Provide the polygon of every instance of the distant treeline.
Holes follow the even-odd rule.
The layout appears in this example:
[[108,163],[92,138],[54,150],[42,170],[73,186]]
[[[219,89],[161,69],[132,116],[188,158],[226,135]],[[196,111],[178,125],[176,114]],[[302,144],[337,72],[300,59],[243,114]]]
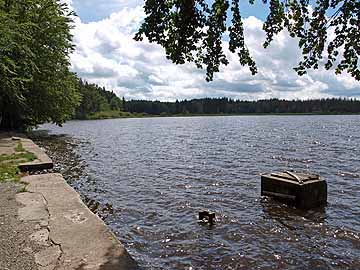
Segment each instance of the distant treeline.
[[127,101],[123,98],[119,98],[113,91],[108,91],[103,87],[78,79],[78,88],[82,98],[80,103],[75,112],[74,119],[92,119],[107,118],[130,117],[140,117],[146,115],[162,115],[166,116],[177,115],[210,115],[225,114],[229,115],[244,114],[292,114],[296,113],[301,114],[329,114],[360,113],[360,101],[355,99],[334,98],[330,99],[298,100],[285,100],[275,99],[251,101],[236,100],[228,98],[207,98],[187,100],[172,102],[166,102],[142,100],[131,100]]
[[168,115],[191,114],[196,114],[200,115],[205,114],[259,114],[272,113],[276,114],[285,113],[296,113],[307,114],[316,113],[320,114],[353,113],[360,113],[360,101],[353,99],[334,98],[330,99],[298,100],[285,100],[275,99],[252,101],[235,100],[227,98],[205,98],[201,99],[197,99],[172,102],[149,101],[143,100],[133,100],[124,102],[124,110],[131,113],[144,113],[152,115]]
[[99,86],[95,84],[90,84],[80,79],[79,82],[79,91],[82,97],[79,107],[77,107],[75,114],[75,119],[86,119],[91,118],[91,116],[95,114],[100,112],[119,111],[123,111],[123,100],[116,96],[116,95],[113,91],[109,91],[104,88]]

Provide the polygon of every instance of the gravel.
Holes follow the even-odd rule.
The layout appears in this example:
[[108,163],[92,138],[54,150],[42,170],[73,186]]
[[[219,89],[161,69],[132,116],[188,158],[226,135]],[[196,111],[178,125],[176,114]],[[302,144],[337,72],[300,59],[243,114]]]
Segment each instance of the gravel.
[[30,241],[29,237],[35,230],[35,224],[28,222],[20,222],[17,217],[18,208],[22,206],[16,201],[15,196],[17,192],[21,189],[20,185],[13,183],[0,183],[0,270],[31,270],[38,269],[34,258],[34,254],[38,249],[37,245]]

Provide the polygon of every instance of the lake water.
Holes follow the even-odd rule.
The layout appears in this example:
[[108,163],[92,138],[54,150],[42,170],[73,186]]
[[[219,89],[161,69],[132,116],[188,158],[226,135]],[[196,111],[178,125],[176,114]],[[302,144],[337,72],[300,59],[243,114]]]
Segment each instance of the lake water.
[[[124,119],[93,121],[70,121],[61,128],[45,124],[35,134],[35,139],[44,146],[57,163],[57,167],[93,210],[98,212],[144,269],[360,269],[360,116],[241,116],[235,117],[208,117]],[[301,211],[260,196],[260,174],[279,170],[309,171],[319,174],[328,181],[328,207],[307,211]],[[203,209],[209,209],[217,213],[217,223],[211,228],[197,223],[198,212]]]

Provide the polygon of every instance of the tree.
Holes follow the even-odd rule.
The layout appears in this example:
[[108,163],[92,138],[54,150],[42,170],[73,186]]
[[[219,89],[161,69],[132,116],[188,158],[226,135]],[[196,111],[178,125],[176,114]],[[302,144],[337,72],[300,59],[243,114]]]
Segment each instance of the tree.
[[80,98],[76,76],[69,71],[69,55],[74,49],[70,31],[72,27],[72,12],[68,9],[67,5],[55,0],[0,0],[0,129],[11,129],[31,127],[44,122],[53,122],[60,125],[73,115],[75,107],[79,104]]
[[78,119],[87,119],[96,113],[102,112],[106,112],[111,110],[114,111],[121,111],[123,108],[123,101],[118,97],[116,95],[113,91],[109,91],[104,88],[99,86],[96,84],[91,84],[83,80],[79,79],[78,84],[79,91],[82,97],[80,104],[76,109],[75,118]]
[[333,113],[337,114],[352,113],[360,113],[360,100],[335,98],[331,99],[303,100],[283,100],[275,99],[251,101],[234,100],[226,98],[203,98],[201,99],[196,99],[171,102],[164,102],[144,100],[133,100],[127,101],[127,107],[126,111],[133,113],[144,113],[152,115],[157,115],[196,114],[248,114],[259,113],[263,114],[272,113]]
[[111,97],[110,104],[110,109],[113,110],[122,110],[122,103],[121,99],[116,96],[115,95],[112,99]]
[[[244,34],[244,29],[240,9],[239,0],[146,0],[144,6],[146,17],[134,39],[141,41],[145,35],[150,42],[155,42],[165,48],[167,58],[178,64],[183,64],[187,62],[194,62],[198,68],[206,68],[208,81],[212,80],[214,73],[219,71],[220,65],[227,65],[228,61],[224,53],[222,45],[222,38],[227,29],[229,33],[229,50],[233,53],[237,53],[241,65],[248,66],[253,75],[257,73],[257,67],[246,45]],[[265,4],[269,2],[270,12],[263,26],[266,33],[265,48],[269,46],[274,36],[286,28],[291,37],[298,38],[303,57],[298,66],[294,68],[300,76],[305,74],[308,69],[318,69],[319,65],[324,65],[327,70],[335,66],[335,74],[345,71],[357,80],[360,80],[360,74],[358,60],[360,53],[360,0],[352,0],[261,0]],[[330,30],[334,32],[334,37],[330,41],[329,34]],[[228,11],[232,13],[231,22],[228,22]],[[254,4],[255,0],[249,0],[250,4]],[[312,9],[308,7],[312,2]]]

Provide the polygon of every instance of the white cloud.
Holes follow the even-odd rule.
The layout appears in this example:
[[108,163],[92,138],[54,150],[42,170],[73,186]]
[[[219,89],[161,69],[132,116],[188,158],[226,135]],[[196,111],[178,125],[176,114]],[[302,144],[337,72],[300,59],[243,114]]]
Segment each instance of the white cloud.
[[256,76],[252,76],[246,67],[242,67],[238,62],[237,56],[226,52],[231,62],[228,66],[222,68],[221,72],[215,75],[214,82],[210,83],[205,83],[205,72],[195,68],[193,64],[178,66],[166,59],[164,50],[158,45],[134,41],[133,36],[144,17],[142,6],[125,7],[125,1],[110,1],[123,7],[119,12],[113,13],[105,19],[96,22],[84,23],[78,17],[74,31],[74,38],[77,48],[71,58],[73,71],[77,72],[80,76],[91,82],[97,83],[115,91],[118,95],[133,98],[167,100],[190,98],[224,96],[243,99],[274,98],[313,98],[339,96],[360,96],[360,84],[348,75],[335,76],[332,72],[322,70],[312,71],[300,78],[292,68],[299,62],[300,52],[295,41],[284,32],[276,36],[271,46],[266,50],[261,46],[266,37],[262,29],[262,22],[253,16],[244,20],[246,38],[249,48],[257,63],[259,72]]
[[89,22],[94,21],[98,21],[106,17],[113,12],[117,12],[122,10],[125,8],[134,8],[143,4],[145,2],[142,0],[109,0],[105,1],[91,0],[62,0],[64,1],[68,1],[72,2],[72,6],[73,6],[77,13],[84,21]]

